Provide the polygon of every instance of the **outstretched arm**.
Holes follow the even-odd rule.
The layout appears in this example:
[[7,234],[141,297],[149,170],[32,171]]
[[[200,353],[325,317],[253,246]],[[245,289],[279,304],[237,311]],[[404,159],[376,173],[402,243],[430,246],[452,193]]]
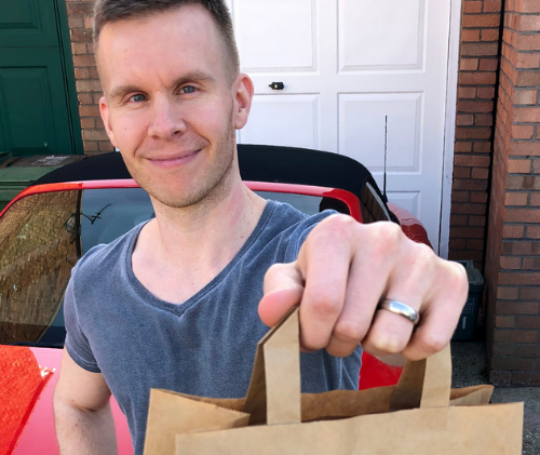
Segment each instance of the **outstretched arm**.
[[[464,268],[460,264],[440,259],[425,245],[416,243],[407,238],[398,226],[388,221],[364,225],[345,215],[334,215],[325,219],[313,229],[302,246],[297,260],[293,263],[273,265],[265,277],[264,296],[259,305],[259,315],[267,325],[274,326],[293,305],[300,303],[301,342],[305,350],[325,349],[334,356],[348,356],[361,343],[366,351],[378,357],[400,354],[413,361],[424,358],[444,348],[450,341],[467,297],[468,283]],[[378,306],[386,299],[402,302],[421,314],[417,325],[404,317]]]
[[112,455],[117,453],[116,432],[109,402],[111,393],[102,375],[97,373],[88,372],[76,364],[64,348],[59,379],[55,391],[54,400],[55,425],[61,455]]

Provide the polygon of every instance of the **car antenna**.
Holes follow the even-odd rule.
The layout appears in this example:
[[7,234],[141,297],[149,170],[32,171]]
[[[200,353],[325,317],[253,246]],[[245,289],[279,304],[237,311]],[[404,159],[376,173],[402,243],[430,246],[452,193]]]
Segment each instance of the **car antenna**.
[[388,202],[387,193],[386,194],[387,178],[387,164],[388,142],[388,115],[385,115],[385,133],[384,156],[383,179],[383,196],[385,200],[385,202]]

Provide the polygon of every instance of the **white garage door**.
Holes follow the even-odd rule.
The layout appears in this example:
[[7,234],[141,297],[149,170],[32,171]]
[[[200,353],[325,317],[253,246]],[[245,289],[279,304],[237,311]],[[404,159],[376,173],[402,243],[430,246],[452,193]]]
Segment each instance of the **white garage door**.
[[[335,152],[355,158],[370,168],[382,189],[385,158],[387,173],[387,192],[390,200],[409,210],[423,222],[434,246],[438,247],[441,210],[450,11],[450,0],[229,0],[234,22],[243,70],[253,78],[255,85],[254,105],[248,125],[237,135],[240,143],[299,146]],[[269,87],[272,82],[282,82],[285,88],[278,90]]]

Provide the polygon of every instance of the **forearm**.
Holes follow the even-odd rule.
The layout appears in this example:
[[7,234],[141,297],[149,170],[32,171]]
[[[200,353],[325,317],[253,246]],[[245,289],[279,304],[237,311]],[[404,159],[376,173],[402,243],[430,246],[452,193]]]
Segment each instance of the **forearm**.
[[55,420],[56,432],[61,455],[117,455],[117,446],[114,422],[109,404],[98,411],[90,411],[77,408],[60,401],[55,401]]

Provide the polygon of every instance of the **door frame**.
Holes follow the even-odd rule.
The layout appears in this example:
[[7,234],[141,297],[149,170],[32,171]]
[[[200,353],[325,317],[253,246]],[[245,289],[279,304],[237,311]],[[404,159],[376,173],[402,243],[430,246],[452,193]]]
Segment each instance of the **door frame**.
[[439,241],[438,249],[440,256],[446,259],[448,258],[449,248],[451,205],[454,163],[457,104],[458,84],[460,39],[461,30],[462,0],[451,0],[451,5],[449,43],[446,99],[444,143],[443,156],[443,167],[440,220]]
[[57,24],[58,37],[60,45],[60,56],[62,63],[62,71],[64,79],[64,84],[70,128],[70,136],[73,150],[72,154],[84,154],[84,149],[83,144],[79,111],[78,95],[76,87],[70,37],[66,1],[64,0],[55,0],[54,2]]

